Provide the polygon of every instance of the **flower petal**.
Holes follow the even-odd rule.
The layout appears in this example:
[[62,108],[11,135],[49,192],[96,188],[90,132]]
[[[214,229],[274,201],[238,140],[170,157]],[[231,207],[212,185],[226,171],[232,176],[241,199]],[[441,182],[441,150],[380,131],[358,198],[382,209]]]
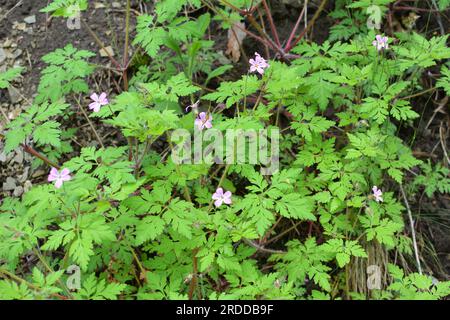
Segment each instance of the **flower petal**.
[[65,168],[61,171],[61,176],[65,176],[70,174],[71,171],[69,170],[71,169]]
[[217,194],[222,197],[224,195],[223,190],[220,186],[218,189],[217,187],[216,194]]
[[59,172],[56,168],[52,167],[49,174],[48,179],[48,181],[55,181],[59,176]]
[[61,179],[57,179],[55,185],[56,188],[58,189],[62,186],[63,182],[63,180]]
[[96,102],[100,99],[99,98],[97,94],[98,93],[92,93],[90,97],[90,98]]

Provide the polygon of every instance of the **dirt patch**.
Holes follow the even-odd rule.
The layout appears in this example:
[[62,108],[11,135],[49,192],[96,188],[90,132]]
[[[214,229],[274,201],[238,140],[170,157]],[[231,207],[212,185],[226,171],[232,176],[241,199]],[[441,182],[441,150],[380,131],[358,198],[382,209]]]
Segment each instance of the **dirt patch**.
[[[106,57],[101,57],[99,52],[100,48],[81,21],[85,21],[105,46],[111,46],[115,57],[118,61],[122,61],[122,55],[124,39],[125,13],[125,5],[123,1],[114,2],[108,1],[96,1],[90,4],[91,9],[81,14],[81,20],[79,24],[73,20],[69,21],[63,18],[53,18],[39,11],[48,4],[48,0],[0,0],[0,49],[4,54],[4,59],[0,60],[0,72],[17,65],[25,68],[20,79],[13,83],[13,88],[7,91],[3,89],[0,93],[0,105],[4,113],[12,120],[29,107],[35,97],[39,83],[40,75],[46,64],[42,61],[42,57],[58,48],[71,44],[78,49],[88,50],[98,54],[89,61],[101,66],[110,67],[112,62]],[[19,196],[36,182],[40,182],[46,173],[40,170],[33,172],[31,165],[32,158],[19,149],[7,156],[1,153],[3,148],[0,141],[0,187],[7,185],[0,193],[0,197],[11,195]],[[97,142],[86,121],[81,114],[77,114],[68,124],[68,128],[78,127],[78,133],[73,140],[75,149],[90,145],[96,145]],[[94,91],[103,91],[110,92],[114,87],[115,75],[106,69],[99,68],[89,81]],[[109,132],[107,127],[99,125],[99,134],[109,139],[111,144],[115,144],[120,137]],[[136,18],[133,12],[131,19],[131,30],[134,30]],[[0,132],[7,122],[0,116]],[[138,2],[132,2],[132,6],[138,8]]]

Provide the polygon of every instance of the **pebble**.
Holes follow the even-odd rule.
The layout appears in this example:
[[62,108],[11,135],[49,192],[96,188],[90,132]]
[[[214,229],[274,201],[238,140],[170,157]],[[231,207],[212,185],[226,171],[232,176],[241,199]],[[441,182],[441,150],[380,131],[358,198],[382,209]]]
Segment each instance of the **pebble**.
[[0,48],[0,65],[4,60],[5,62],[6,56],[6,54],[3,48]]
[[23,174],[18,177],[18,181],[21,183],[23,183],[27,180],[29,173],[29,171],[30,167],[25,167],[23,173]]
[[96,9],[105,8],[105,5],[103,3],[95,2],[94,4],[94,8]]
[[7,177],[6,182],[3,183],[3,190],[6,191],[10,191],[15,189],[16,187],[15,179],[14,179],[11,177]]
[[32,178],[36,178],[42,176],[46,174],[46,172],[40,169],[36,170],[32,175]]
[[32,24],[36,23],[36,16],[34,15],[30,16],[29,16],[25,18],[24,17],[24,21],[28,24]]
[[17,23],[12,27],[16,27],[14,28],[20,31],[24,31],[26,28],[26,24],[24,23]]
[[32,184],[30,180],[26,180],[28,181],[25,181],[24,186],[24,192],[28,192],[32,187]]
[[109,47],[105,47],[104,49],[100,49],[100,51],[99,52],[101,57],[108,57],[108,53],[112,56],[114,56],[114,52],[111,46],[107,46]]
[[24,158],[23,151],[19,149],[17,149],[16,154],[16,155],[13,160],[14,161],[20,164],[23,162]]
[[12,40],[8,38],[8,39],[5,40],[3,44],[3,47],[6,48],[10,47],[12,44]]
[[15,188],[13,192],[13,195],[17,197],[21,196],[24,192],[24,188],[21,186],[19,186]]
[[15,59],[19,57],[21,54],[22,56],[23,51],[20,49],[18,49],[12,53],[12,58]]
[[15,104],[16,103],[22,100],[22,98],[20,94],[19,93],[18,89],[17,89],[12,85],[8,87],[8,91],[11,103]]

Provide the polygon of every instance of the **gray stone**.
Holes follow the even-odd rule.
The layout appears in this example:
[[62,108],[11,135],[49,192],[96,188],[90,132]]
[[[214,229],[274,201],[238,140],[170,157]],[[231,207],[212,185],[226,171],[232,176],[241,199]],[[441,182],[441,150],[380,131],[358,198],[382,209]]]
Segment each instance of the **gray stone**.
[[[107,57],[110,55],[112,57],[114,56],[114,52],[111,46],[108,46],[103,49],[100,49],[99,52],[101,57]],[[109,55],[108,54],[109,52]]]
[[32,185],[31,181],[27,180],[24,184],[24,192],[28,192],[32,187]]
[[12,54],[12,59],[14,59],[14,60],[18,58],[18,57],[22,55],[23,51],[20,49],[15,50]]
[[33,24],[36,23],[36,16],[34,15],[30,16],[29,16],[25,18],[24,17],[24,21],[29,24]]
[[14,179],[11,177],[7,177],[6,182],[3,183],[3,190],[6,191],[10,191],[15,189],[16,187],[15,179]]
[[19,186],[15,188],[13,192],[13,195],[17,197],[21,196],[24,192],[24,188],[21,186]]
[[0,64],[4,62],[6,59],[6,54],[3,48],[0,48]]
[[22,150],[18,149],[17,148],[16,155],[13,160],[18,163],[20,164],[22,163],[24,159],[24,155]]
[[24,183],[27,179],[29,175],[29,167],[25,167],[23,171],[22,176],[21,174],[18,178],[18,180],[20,183]]
[[11,103],[15,104],[16,103],[22,100],[22,98],[19,92],[15,87],[11,86],[9,86],[8,89],[8,91]]

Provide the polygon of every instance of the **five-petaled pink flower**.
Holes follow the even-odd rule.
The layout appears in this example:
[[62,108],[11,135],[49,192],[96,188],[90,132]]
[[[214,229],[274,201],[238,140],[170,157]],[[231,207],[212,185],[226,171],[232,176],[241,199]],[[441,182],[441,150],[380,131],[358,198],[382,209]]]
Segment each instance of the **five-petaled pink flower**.
[[378,186],[373,186],[372,190],[373,192],[373,196],[374,196],[376,201],[379,202],[383,202],[382,193],[382,191],[381,190],[376,187]]
[[218,188],[214,194],[212,195],[212,199],[216,201],[214,203],[216,207],[220,207],[222,204],[223,203],[227,204],[231,204],[232,202],[231,198],[232,194],[230,191],[228,191],[224,193],[222,188]]
[[56,188],[60,188],[62,185],[64,181],[68,181],[71,180],[70,171],[69,169],[65,168],[60,171],[62,172],[59,172],[56,168],[52,167],[50,173],[48,177],[48,180],[49,182],[56,181],[55,186]]
[[205,128],[209,129],[212,128],[212,115],[208,114],[205,112],[201,112],[197,117],[195,120],[194,125],[197,126],[198,130],[202,130]]
[[98,97],[97,93],[93,93],[90,97],[94,102],[90,103],[89,105],[89,109],[94,111],[95,112],[99,112],[101,107],[108,104],[109,102],[107,98],[107,94],[104,92],[99,95]]
[[255,72],[255,71],[262,75],[264,74],[264,69],[268,68],[270,66],[269,65],[266,60],[259,55],[259,53],[255,52],[255,59],[251,59],[249,60],[250,66],[250,72]]
[[372,43],[377,49],[379,51],[383,49],[388,49],[388,37],[379,35],[376,35],[376,41],[375,39]]

